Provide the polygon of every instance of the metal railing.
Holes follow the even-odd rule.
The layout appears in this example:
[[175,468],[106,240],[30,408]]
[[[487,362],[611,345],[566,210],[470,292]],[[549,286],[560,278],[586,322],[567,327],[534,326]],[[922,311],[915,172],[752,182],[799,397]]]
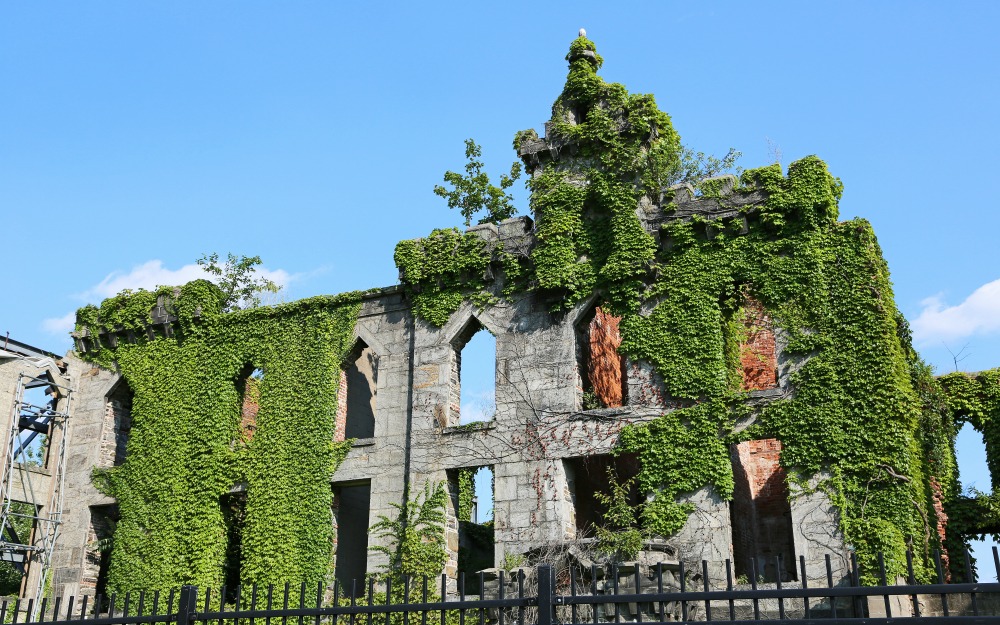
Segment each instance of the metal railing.
[[[0,606],[0,623],[28,623],[70,625],[164,624],[181,625],[530,625],[625,623],[680,623],[703,622],[749,623],[779,619],[793,625],[821,624],[976,623],[1000,625],[1000,582],[977,582],[967,554],[965,561],[966,582],[948,583],[939,555],[935,560],[937,583],[914,584],[912,556],[907,556],[909,583],[888,584],[884,560],[880,555],[873,569],[877,585],[862,586],[857,559],[852,554],[841,570],[826,556],[824,575],[809,577],[804,557],[793,574],[776,558],[774,570],[799,579],[762,583],[752,560],[746,584],[734,581],[732,564],[726,560],[725,580],[710,580],[710,564],[703,561],[699,571],[688,571],[682,562],[609,566],[542,566],[493,574],[478,573],[482,596],[465,596],[465,575],[456,580],[425,578],[394,583],[369,577],[345,589],[326,585],[236,588],[233,592],[185,586],[165,594],[141,592],[81,599],[3,602]],[[1000,558],[993,547],[994,566],[1000,574]]]

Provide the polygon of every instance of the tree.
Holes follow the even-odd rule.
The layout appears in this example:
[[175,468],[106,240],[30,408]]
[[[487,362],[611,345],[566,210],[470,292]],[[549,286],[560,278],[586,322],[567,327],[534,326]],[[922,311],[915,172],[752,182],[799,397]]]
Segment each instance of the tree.
[[196,262],[208,273],[216,277],[215,281],[226,297],[223,303],[223,310],[227,312],[242,309],[261,306],[261,293],[278,293],[281,289],[280,285],[258,274],[257,267],[263,262],[259,256],[245,257],[228,253],[226,262],[220,266],[218,252],[200,257]]
[[447,493],[442,482],[432,485],[429,481],[418,496],[402,504],[390,503],[399,512],[395,519],[380,514],[378,521],[369,530],[370,534],[387,540],[387,545],[370,546],[369,550],[385,554],[389,560],[384,573],[399,582],[406,576],[435,576],[439,574],[447,560],[444,533]]
[[513,197],[506,192],[521,175],[521,165],[518,161],[512,164],[509,175],[501,174],[499,187],[492,184],[487,174],[482,171],[481,148],[472,138],[465,140],[466,149],[465,154],[468,161],[465,166],[465,175],[448,170],[444,175],[444,182],[451,184],[453,188],[449,190],[439,184],[434,187],[435,194],[446,199],[450,208],[459,208],[465,220],[465,227],[470,226],[474,215],[483,210],[487,213],[478,223],[496,223],[514,216],[516,210],[513,204]]
[[635,480],[634,476],[623,483],[619,482],[614,468],[608,466],[607,475],[610,492],[594,491],[594,498],[606,508],[601,515],[602,523],[596,526],[597,549],[618,562],[634,559],[643,547],[646,536],[639,526],[637,509],[629,499],[629,495]]
[[702,180],[720,175],[727,172],[731,172],[738,176],[742,170],[736,163],[743,154],[732,147],[722,158],[685,148],[681,155],[681,169],[678,176],[677,182],[684,182],[696,184]]

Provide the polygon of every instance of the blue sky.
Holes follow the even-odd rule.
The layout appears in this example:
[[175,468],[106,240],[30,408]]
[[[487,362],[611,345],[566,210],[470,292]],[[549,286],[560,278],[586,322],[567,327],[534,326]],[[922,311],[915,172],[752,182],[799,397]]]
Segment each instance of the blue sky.
[[[566,76],[565,52],[582,26],[606,59],[602,75],[635,91],[654,93],[688,147],[718,155],[735,146],[746,168],[818,154],[845,183],[841,217],[863,216],[873,223],[891,269],[898,306],[913,323],[919,349],[941,373],[955,369],[951,352],[962,352],[961,369],[1000,367],[1000,206],[990,185],[1000,167],[1000,57],[994,26],[1000,21],[1000,3],[862,2],[451,3],[195,2],[6,2],[0,10],[0,201],[7,254],[3,264],[0,333],[55,351],[67,350],[66,315],[121,289],[195,278],[194,259],[212,251],[262,255],[271,276],[287,284],[286,299],[396,283],[392,254],[396,241],[462,222],[431,190],[445,171],[463,166],[463,139],[474,136],[494,174],[510,168],[514,132],[542,126]],[[964,482],[988,489],[989,479],[972,438],[960,451]]]

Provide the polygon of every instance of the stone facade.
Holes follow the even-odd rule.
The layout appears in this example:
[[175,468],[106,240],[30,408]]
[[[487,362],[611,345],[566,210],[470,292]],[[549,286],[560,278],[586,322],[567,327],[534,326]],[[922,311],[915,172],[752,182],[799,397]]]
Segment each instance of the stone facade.
[[[544,305],[526,294],[498,300],[481,310],[466,303],[440,328],[413,317],[403,290],[394,286],[365,296],[356,327],[355,361],[341,373],[336,438],[359,438],[333,477],[339,537],[351,535],[352,558],[365,557],[358,540],[375,541],[365,531],[381,515],[392,515],[407,481],[417,490],[427,481],[449,483],[452,470],[489,466],[494,474],[495,563],[557,542],[586,539],[577,522],[579,512],[572,467],[578,459],[610,454],[624,425],[652,419],[672,409],[649,363],[628,361],[617,354],[617,319],[603,312],[593,297],[562,315],[552,315]],[[102,554],[95,548],[107,526],[112,502],[91,483],[92,469],[116,465],[126,451],[130,400],[126,384],[115,373],[89,365],[70,354],[68,376],[79,397],[69,428],[65,521],[54,561],[53,587],[58,594],[91,594],[96,588]],[[758,515],[771,499],[783,501],[791,517],[774,550],[797,556],[844,552],[836,511],[822,491],[795,493],[786,488],[778,441],[754,441],[734,451],[734,467],[744,470]],[[734,559],[734,537],[752,530],[733,525],[733,505],[707,487],[682,497],[696,507],[683,530],[668,540],[695,571],[707,559],[716,579],[724,579],[725,561]],[[748,332],[742,355],[745,381],[754,401],[763,402],[792,393],[787,376],[800,362],[782,358],[781,336],[770,329],[763,310],[746,305]],[[458,376],[462,347],[481,327],[496,336],[496,415],[491,421],[459,427]],[[485,239],[501,241],[505,249],[531,248],[534,243],[530,218],[519,218],[471,229]],[[456,574],[460,538],[454,504],[447,507],[448,575]],[[679,188],[675,200],[686,215],[717,210],[719,198],[701,199]],[[380,554],[368,552],[363,567],[371,571],[383,564]],[[367,502],[368,510],[345,513],[345,501]],[[600,406],[583,406],[585,387],[599,397]],[[251,430],[254,406],[244,406],[244,419]],[[353,425],[354,411],[372,424]],[[341,571],[362,570],[357,561]],[[661,222],[664,217],[648,212],[648,219]],[[337,550],[347,553],[341,537]]]
[[[383,554],[367,550],[379,540],[366,531],[381,515],[394,516],[406,493],[418,492],[428,483],[446,483],[452,490],[446,510],[447,574],[454,580],[461,562],[462,526],[456,511],[456,471],[489,466],[494,476],[494,565],[572,541],[584,546],[599,521],[592,491],[603,486],[601,468],[635,472],[625,458],[611,459],[623,427],[653,420],[684,405],[669,396],[653,364],[621,356],[619,319],[603,308],[599,292],[556,314],[545,297],[527,290],[501,297],[504,277],[490,269],[492,297],[475,305],[467,299],[440,328],[417,317],[402,286],[366,292],[354,330],[354,348],[344,368],[330,378],[339,385],[333,438],[356,441],[332,478],[336,532],[334,576],[342,582],[386,565]],[[679,496],[694,509],[683,528],[673,536],[661,537],[641,557],[646,563],[677,553],[691,571],[700,571],[704,560],[714,582],[725,582],[727,561],[744,567],[759,556],[781,555],[788,565],[777,571],[765,557],[756,568],[765,579],[796,580],[795,562],[804,557],[817,582],[825,580],[824,556],[831,553],[838,580],[846,568],[845,548],[837,512],[825,490],[790,485],[780,464],[781,440],[743,442],[731,451],[738,496],[730,503],[709,485]],[[70,353],[66,376],[79,397],[67,430],[66,500],[62,535],[54,554],[52,588],[57,596],[98,592],[105,559],[100,547],[114,523],[114,502],[94,487],[93,470],[117,465],[127,456],[132,402],[126,381],[113,372],[93,366]],[[671,246],[663,228],[677,221],[694,223],[700,237],[715,238],[720,223],[744,232],[767,198],[762,190],[734,190],[734,176],[703,181],[716,192],[704,197],[687,183],[664,190],[663,206],[644,196],[635,212],[654,246]],[[759,302],[742,294],[739,362],[747,403],[757,406],[795,395],[789,378],[805,360],[785,354],[786,339]],[[487,422],[461,424],[460,377],[463,348],[480,329],[496,337],[495,415]],[[496,249],[528,258],[537,244],[533,219],[522,217],[468,229]],[[519,154],[531,174],[552,165],[572,173],[569,178],[583,184],[571,146],[534,137],[520,143]],[[151,336],[176,337],[164,297],[150,313]],[[243,377],[243,438],[253,437],[258,403],[251,399],[249,371]],[[78,335],[78,349],[90,349],[96,338]],[[737,433],[754,424],[752,415],[736,425]],[[5,397],[8,378],[0,377],[0,401]],[[635,493],[636,505],[651,493]]]

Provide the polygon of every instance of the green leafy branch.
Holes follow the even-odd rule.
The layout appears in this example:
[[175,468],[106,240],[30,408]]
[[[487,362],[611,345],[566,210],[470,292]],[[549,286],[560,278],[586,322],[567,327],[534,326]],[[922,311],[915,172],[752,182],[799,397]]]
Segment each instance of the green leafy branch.
[[478,159],[482,156],[481,147],[471,138],[465,141],[465,155],[468,160],[465,166],[465,175],[448,170],[444,175],[444,181],[452,186],[451,190],[439,185],[434,186],[434,193],[447,200],[449,208],[458,208],[463,216],[466,227],[470,226],[474,216],[485,209],[486,215],[479,223],[498,223],[515,215],[516,209],[513,205],[513,197],[506,192],[521,175],[521,163],[513,162],[509,174],[501,174],[499,187],[492,184],[483,169],[483,162]]
[[386,544],[369,547],[369,550],[386,555],[389,561],[383,568],[383,573],[394,581],[400,581],[407,576],[435,576],[440,573],[447,559],[444,531],[447,494],[443,482],[432,485],[429,481],[416,497],[402,504],[391,503],[398,513],[394,519],[381,514],[378,521],[370,527],[369,533],[384,540]]
[[261,256],[239,256],[229,253],[225,262],[220,265],[218,252],[207,255],[204,255],[196,261],[206,272],[216,277],[216,282],[224,294],[223,310],[227,312],[240,309],[253,308],[261,305],[261,293],[278,293],[282,287],[271,280],[259,275],[258,266],[262,264]]

